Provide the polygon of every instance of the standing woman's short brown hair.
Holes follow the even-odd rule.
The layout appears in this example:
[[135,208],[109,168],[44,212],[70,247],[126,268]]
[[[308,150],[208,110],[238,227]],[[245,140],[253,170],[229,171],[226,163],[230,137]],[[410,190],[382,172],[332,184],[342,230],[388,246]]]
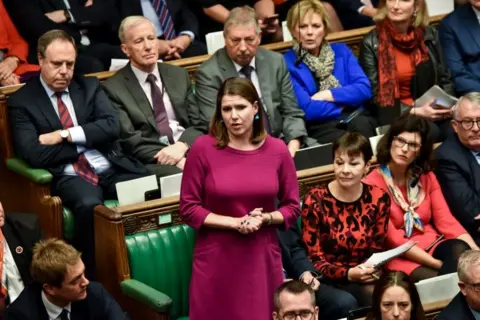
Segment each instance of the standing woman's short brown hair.
[[366,319],[369,320],[381,320],[381,306],[382,298],[386,290],[391,287],[396,286],[402,287],[409,295],[412,304],[412,308],[410,320],[426,320],[425,312],[421,303],[419,295],[415,285],[408,275],[400,271],[393,271],[385,274],[378,280],[373,291],[372,310],[368,315]]
[[256,101],[258,105],[258,119],[253,121],[253,127],[252,136],[250,140],[252,144],[257,144],[261,142],[265,139],[267,134],[264,128],[263,117],[264,110],[257,92],[251,81],[245,78],[238,77],[236,78],[230,78],[225,80],[220,87],[217,95],[216,108],[214,115],[210,123],[210,134],[216,137],[216,146],[219,148],[223,148],[227,146],[229,142],[229,138],[227,129],[223,121],[222,114],[222,100],[225,95],[239,96],[243,98],[253,105]]

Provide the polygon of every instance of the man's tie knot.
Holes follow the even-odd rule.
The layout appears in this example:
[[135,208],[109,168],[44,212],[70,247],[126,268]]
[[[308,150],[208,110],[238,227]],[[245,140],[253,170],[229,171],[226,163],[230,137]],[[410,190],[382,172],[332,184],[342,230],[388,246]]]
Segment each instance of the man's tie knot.
[[59,320],[69,320],[68,313],[69,315],[69,311],[67,309],[63,309],[59,317]]
[[156,77],[154,74],[150,73],[151,74],[148,74],[147,78],[147,82],[148,82],[153,85],[154,83],[155,85]]
[[251,75],[254,69],[255,68],[250,65],[249,65],[242,67],[242,69],[240,71],[247,79],[251,80]]

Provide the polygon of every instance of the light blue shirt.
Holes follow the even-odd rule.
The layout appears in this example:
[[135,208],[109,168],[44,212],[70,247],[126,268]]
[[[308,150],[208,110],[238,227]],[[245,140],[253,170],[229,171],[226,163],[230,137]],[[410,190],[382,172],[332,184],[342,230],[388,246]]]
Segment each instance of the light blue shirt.
[[[62,94],[62,100],[69,112],[74,126],[68,129],[70,133],[72,142],[77,145],[77,153],[83,153],[87,159],[91,167],[94,169],[96,173],[100,173],[110,168],[110,162],[98,151],[94,149],[89,149],[85,147],[86,141],[86,137],[83,129],[78,123],[72,101],[67,88]],[[41,76],[40,81],[48,96],[57,115],[59,116],[56,93],[48,87]],[[67,164],[64,169],[64,175],[77,175],[72,164]]]
[[43,290],[42,290],[41,294],[41,298],[47,312],[48,316],[50,320],[56,320],[60,319],[60,315],[65,308],[68,312],[68,318],[71,319],[70,315],[71,311],[71,304],[69,304],[64,308],[59,307],[54,304],[48,300]]
[[470,151],[475,158],[478,164],[480,165],[480,156],[478,152],[474,151]]
[[469,306],[469,307],[471,311],[474,316],[474,317],[476,320],[480,320],[480,312],[477,311],[473,309]]
[[[163,35],[163,30],[161,26],[159,18],[155,10],[151,1],[149,0],[141,0],[141,4],[142,10],[144,17],[150,20],[154,25],[156,33],[156,36],[159,37]],[[193,32],[188,30],[184,30],[179,32],[179,35],[183,35],[182,34],[190,36],[193,42],[195,36]]]

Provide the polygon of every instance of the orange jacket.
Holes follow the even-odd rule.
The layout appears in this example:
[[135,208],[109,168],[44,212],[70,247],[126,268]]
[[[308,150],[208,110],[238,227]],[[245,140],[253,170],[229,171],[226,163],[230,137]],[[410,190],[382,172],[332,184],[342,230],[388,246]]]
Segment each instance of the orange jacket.
[[28,50],[28,45],[25,40],[21,37],[9,16],[3,4],[3,0],[0,0],[0,49],[6,50],[5,58],[10,56],[14,56],[18,58],[20,62],[15,72],[18,76],[28,72],[38,71],[41,68],[38,65],[28,64],[26,60],[27,60]]

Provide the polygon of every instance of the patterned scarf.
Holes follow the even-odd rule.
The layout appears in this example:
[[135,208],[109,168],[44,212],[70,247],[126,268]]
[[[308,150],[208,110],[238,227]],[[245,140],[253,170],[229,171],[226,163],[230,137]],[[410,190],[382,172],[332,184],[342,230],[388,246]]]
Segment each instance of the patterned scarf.
[[404,198],[403,194],[399,188],[394,182],[389,167],[386,165],[381,165],[378,169],[384,180],[396,204],[400,206],[404,212],[404,219],[405,237],[410,238],[413,232],[413,228],[415,228],[422,232],[424,232],[423,224],[415,209],[422,203],[425,198],[425,192],[420,180],[421,169],[417,167],[410,169],[408,173],[407,184],[407,191],[408,203]]
[[409,53],[412,63],[415,67],[424,61],[428,60],[428,52],[424,40],[424,28],[410,26],[406,34],[402,34],[395,30],[388,19],[385,20],[377,24],[378,41],[378,61],[379,83],[377,99],[377,103],[382,107],[394,105],[394,100],[400,97],[399,85],[398,83],[396,63],[394,47],[404,52]]
[[329,44],[328,40],[323,40],[318,57],[311,54],[305,49],[300,47],[299,43],[293,39],[293,49],[298,57],[303,57],[303,61],[313,73],[319,85],[319,91],[328,90],[333,88],[342,87],[337,79],[333,74],[333,72],[335,61],[335,55]]

